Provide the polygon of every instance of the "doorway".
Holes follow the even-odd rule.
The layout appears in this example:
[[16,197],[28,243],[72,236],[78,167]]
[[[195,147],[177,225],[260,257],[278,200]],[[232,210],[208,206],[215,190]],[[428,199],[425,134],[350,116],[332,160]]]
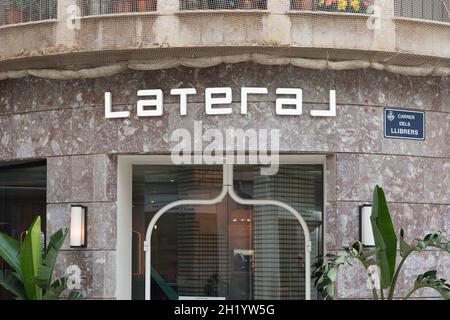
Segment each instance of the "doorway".
[[[291,213],[279,207],[271,205],[254,206],[237,203],[229,194],[216,203],[207,205],[183,205],[172,208],[159,218],[152,231],[151,242],[151,298],[160,300],[177,299],[232,299],[241,300],[264,299],[305,299],[305,240],[301,225]],[[167,204],[186,199],[212,199],[221,193],[223,175],[222,166],[182,166],[154,165],[133,165],[132,170],[132,299],[145,299],[145,242],[146,228],[156,213]],[[323,178],[323,164],[282,164],[277,174],[270,176],[261,175],[259,166],[235,166],[233,170],[233,187],[239,197],[245,199],[270,199],[285,203],[297,210],[306,222],[311,238],[311,257],[322,254]],[[311,297],[316,298],[316,291],[311,289]]]

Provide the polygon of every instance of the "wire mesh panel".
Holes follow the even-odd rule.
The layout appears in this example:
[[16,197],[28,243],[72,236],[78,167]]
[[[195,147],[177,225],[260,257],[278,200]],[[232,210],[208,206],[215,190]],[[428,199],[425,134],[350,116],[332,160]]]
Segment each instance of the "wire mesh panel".
[[56,17],[57,0],[0,0],[0,26],[2,25],[13,24],[51,19],[55,19]]
[[180,0],[180,9],[183,10],[230,10],[234,9],[247,10],[267,10],[267,0]]
[[[449,14],[450,0],[201,0],[0,0],[0,72],[25,70],[25,73],[0,74],[0,79],[24,76],[31,70],[51,68],[58,69],[84,69],[110,65],[117,70],[132,69],[136,70],[165,68],[183,65],[200,67],[219,64],[251,61],[264,64],[290,64],[301,67],[340,70],[359,68],[369,68],[413,75],[449,75],[450,71],[447,66],[450,60],[450,21]],[[204,59],[192,62],[185,59]],[[48,54],[52,54],[52,59],[47,59]]]
[[291,0],[290,7],[291,10],[313,11],[334,12],[359,13],[367,13],[370,6],[374,4],[374,0]]
[[450,0],[430,0],[426,1],[420,0],[395,0],[395,15],[401,17],[405,17],[419,19],[429,20],[441,22],[450,22]]
[[157,7],[157,0],[80,0],[79,5],[81,9],[82,16],[86,16],[106,14],[117,14],[121,13],[142,12],[147,12],[156,11]]

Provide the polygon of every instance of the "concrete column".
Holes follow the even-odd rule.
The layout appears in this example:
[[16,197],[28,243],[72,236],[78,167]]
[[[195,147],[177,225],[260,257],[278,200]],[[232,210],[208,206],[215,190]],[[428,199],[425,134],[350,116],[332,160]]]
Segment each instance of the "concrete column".
[[180,42],[179,37],[179,19],[175,14],[179,9],[179,0],[166,0],[162,1],[158,1],[157,11],[160,15],[156,20],[154,27],[155,38],[157,43],[162,44],[167,44],[173,46],[179,45]]
[[374,36],[372,45],[372,49],[391,51],[395,51],[396,45],[396,39],[395,24],[393,20],[392,20],[395,16],[395,7],[394,0],[375,0],[374,5],[374,17],[369,18],[367,23],[368,28],[373,28],[374,32]]
[[291,42],[290,36],[291,32],[291,22],[290,17],[285,14],[289,7],[290,1],[286,0],[268,0],[267,2],[268,10],[272,13],[268,15],[267,19],[268,41],[272,41],[278,45],[289,45]]
[[81,16],[81,8],[77,4],[77,0],[57,0],[57,16],[58,22],[56,26],[56,44],[59,45],[72,46],[75,42],[75,35],[76,29],[80,27],[80,23],[79,19],[73,19]]

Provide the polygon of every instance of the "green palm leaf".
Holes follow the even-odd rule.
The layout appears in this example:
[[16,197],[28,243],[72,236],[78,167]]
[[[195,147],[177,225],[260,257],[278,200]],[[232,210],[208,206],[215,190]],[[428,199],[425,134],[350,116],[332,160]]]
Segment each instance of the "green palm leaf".
[[43,300],[58,300],[60,296],[62,293],[66,288],[67,279],[66,278],[62,278],[57,280],[51,284],[46,292],[43,297]]
[[382,289],[390,287],[395,273],[396,263],[396,259],[397,239],[392,222],[383,189],[377,185],[375,188],[373,198],[373,205],[371,219],[372,228],[377,252],[376,256],[379,268],[380,268],[381,284]]
[[68,232],[68,229],[59,229],[56,233],[52,235],[47,246],[46,251],[43,257],[42,263],[39,268],[37,275],[35,279],[36,283],[39,287],[43,289],[47,289],[51,287],[50,285],[54,267],[58,254],[63,244]]
[[19,242],[11,237],[3,233],[0,233],[0,257],[3,258],[6,263],[15,271],[16,271],[20,278],[22,277],[19,258],[20,246]]
[[35,281],[35,277],[37,276],[38,270],[41,264],[42,254],[41,231],[41,223],[39,215],[33,222],[25,237],[20,254],[20,265],[22,270],[24,286],[28,299],[35,300],[42,300],[42,289],[38,287]]
[[450,300],[450,285],[446,283],[446,279],[437,278],[437,274],[436,270],[432,270],[424,273],[418,276],[415,282],[414,288],[408,293],[405,299],[409,298],[414,292],[422,288],[431,288],[437,291],[441,295],[444,300]]
[[10,270],[0,270],[0,286],[4,287],[6,290],[13,294],[16,298],[17,299],[23,300],[27,299],[27,298],[23,284],[20,279],[17,278],[15,274]]

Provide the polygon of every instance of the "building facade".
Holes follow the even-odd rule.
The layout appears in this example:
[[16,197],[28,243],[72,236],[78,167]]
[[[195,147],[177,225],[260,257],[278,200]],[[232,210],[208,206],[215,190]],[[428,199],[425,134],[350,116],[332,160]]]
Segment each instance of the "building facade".
[[[374,185],[384,186],[396,229],[404,228],[409,241],[433,231],[450,231],[450,34],[449,3],[444,1],[375,1],[351,8],[321,6],[321,1],[302,2],[283,0],[251,1],[153,1],[135,2],[62,0],[45,2],[46,11],[21,12],[21,19],[7,14],[8,1],[3,1],[3,24],[0,28],[0,132],[1,220],[4,230],[19,238],[35,215],[42,215],[47,236],[71,224],[71,206],[81,205],[87,208],[87,238],[85,247],[71,247],[68,238],[58,258],[56,274],[79,275],[81,292],[89,299],[174,299],[204,296],[231,299],[306,299],[305,236],[300,221],[284,209],[267,203],[252,205],[245,200],[276,200],[291,206],[302,216],[311,236],[311,261],[325,253],[335,253],[360,237],[360,205],[370,204]],[[176,165],[169,158],[176,144],[173,133],[184,128],[195,141],[197,125],[202,134],[208,129],[265,130],[278,130],[280,161],[278,172],[271,176],[261,175],[258,164],[236,165],[232,169],[217,165]],[[401,276],[398,295],[406,291],[421,272],[435,268],[441,277],[450,279],[450,258],[433,251],[426,251],[412,257]],[[404,134],[388,137],[389,111],[423,116],[422,137],[416,139]],[[336,296],[343,299],[370,298],[362,268],[356,272],[340,272]],[[138,113],[141,97],[156,94],[138,90],[162,90],[162,114],[148,115]],[[208,114],[209,88],[231,88],[230,100],[222,101],[223,113]],[[284,95],[280,88],[302,89],[289,113],[281,114],[277,103]],[[228,193],[213,203],[201,203],[220,196],[225,179],[223,170],[231,170],[235,177],[229,181],[236,195]],[[248,95],[247,112],[242,112],[242,88],[266,88],[265,92]],[[182,111],[180,96],[170,90],[191,87],[197,92],[188,94],[185,115]],[[156,213],[167,204],[186,200],[201,200],[197,203],[185,202],[173,208],[152,224]],[[436,292],[421,290],[416,298],[436,298]],[[327,116],[313,116],[316,110],[329,110]],[[153,237],[145,242],[149,224]],[[114,118],[105,113],[107,108],[118,117]],[[318,298],[314,288],[310,298]]]

